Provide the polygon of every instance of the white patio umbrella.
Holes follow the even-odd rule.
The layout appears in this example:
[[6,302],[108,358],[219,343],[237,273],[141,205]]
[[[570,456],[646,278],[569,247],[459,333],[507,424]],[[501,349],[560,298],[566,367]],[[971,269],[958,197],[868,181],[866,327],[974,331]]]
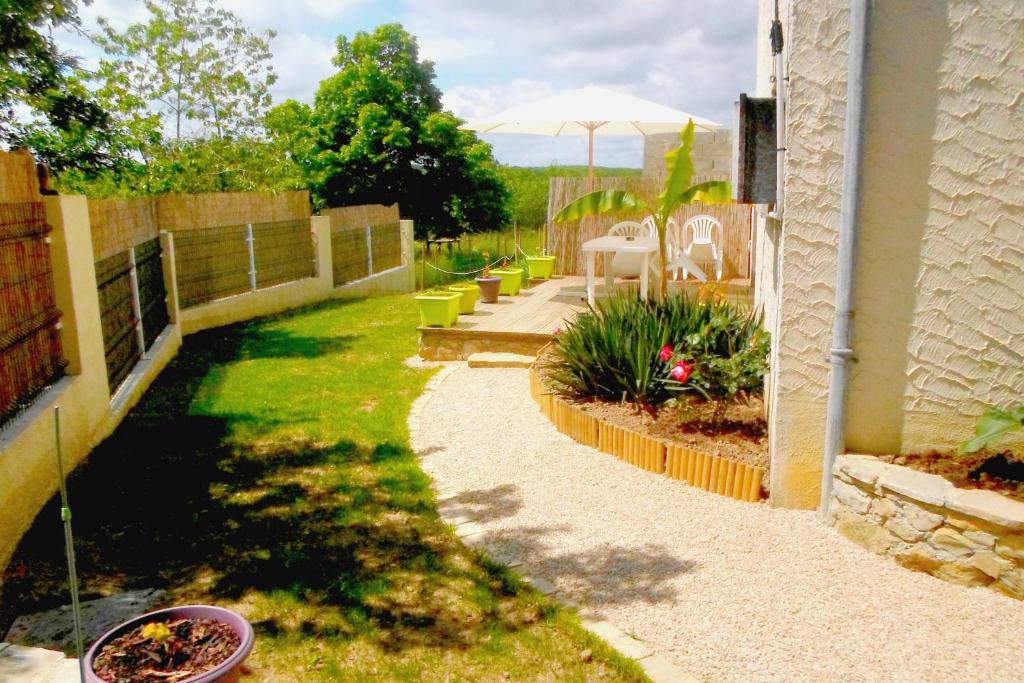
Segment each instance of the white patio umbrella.
[[558,136],[563,135],[588,135],[588,176],[593,182],[594,133],[617,135],[644,135],[660,133],[679,132],[691,118],[697,128],[712,131],[722,128],[721,124],[653,102],[593,85],[567,91],[534,102],[517,106],[491,116],[468,122],[461,127],[484,134],[493,133],[511,133]]

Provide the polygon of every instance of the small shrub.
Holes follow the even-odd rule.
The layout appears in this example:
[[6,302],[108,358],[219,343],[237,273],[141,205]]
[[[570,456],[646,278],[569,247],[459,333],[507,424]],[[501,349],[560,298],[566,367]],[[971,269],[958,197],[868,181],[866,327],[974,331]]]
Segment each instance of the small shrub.
[[1024,429],[1024,403],[1004,411],[993,407],[988,408],[978,420],[975,427],[975,437],[960,444],[958,450],[961,454],[968,453],[973,453],[984,448],[1005,435]]
[[557,392],[577,398],[586,397],[633,401],[650,411],[681,394],[691,392],[709,400],[720,402],[732,401],[744,394],[761,394],[766,367],[770,340],[758,314],[726,301],[681,295],[661,301],[643,301],[634,296],[617,295],[599,302],[595,310],[580,315],[559,334],[553,346],[553,356],[545,366]]

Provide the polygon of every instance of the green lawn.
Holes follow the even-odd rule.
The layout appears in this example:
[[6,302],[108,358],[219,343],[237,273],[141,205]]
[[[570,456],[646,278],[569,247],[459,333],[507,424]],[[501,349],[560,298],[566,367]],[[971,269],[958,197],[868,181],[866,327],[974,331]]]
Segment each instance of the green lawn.
[[[640,669],[581,630],[575,617],[461,544],[437,516],[428,480],[408,446],[406,414],[431,373],[406,367],[402,359],[415,354],[417,312],[410,296],[400,296],[331,304],[187,337],[184,348],[112,437],[99,446],[69,480],[81,579],[85,598],[141,587],[167,587],[167,603],[210,602],[240,610],[253,622],[258,637],[249,681],[422,680],[644,680]],[[62,536],[53,500],[24,539],[4,577],[0,631],[14,614],[66,603]]]

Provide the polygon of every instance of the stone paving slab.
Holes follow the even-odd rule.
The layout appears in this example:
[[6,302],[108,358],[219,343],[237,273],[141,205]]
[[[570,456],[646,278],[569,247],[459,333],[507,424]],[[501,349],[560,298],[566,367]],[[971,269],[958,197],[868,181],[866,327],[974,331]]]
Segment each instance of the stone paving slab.
[[[59,668],[62,662],[69,661],[75,662],[75,669],[77,673],[77,660],[67,660],[62,652],[41,648],[36,648],[2,642],[0,646],[0,681],[23,683],[58,683],[62,672]],[[76,674],[73,680],[79,680]]]
[[467,363],[470,368],[530,368],[535,361],[535,357],[523,354],[488,352],[478,352],[468,356]]
[[[110,597],[81,602],[84,639],[87,646],[116,625],[149,611],[165,592],[156,588],[122,593]],[[21,616],[14,621],[5,638],[9,642],[22,645],[48,648],[54,650],[73,651],[75,647],[72,616],[70,604],[50,610]]]

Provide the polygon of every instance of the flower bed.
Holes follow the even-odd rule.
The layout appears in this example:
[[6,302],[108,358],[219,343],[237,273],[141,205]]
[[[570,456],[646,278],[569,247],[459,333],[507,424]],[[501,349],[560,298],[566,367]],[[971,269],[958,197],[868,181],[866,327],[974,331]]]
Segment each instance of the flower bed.
[[588,411],[586,407],[562,398],[549,389],[542,378],[540,369],[535,365],[530,371],[531,394],[541,410],[559,431],[581,443],[617,457],[635,466],[679,480],[701,489],[740,500],[755,502],[764,498],[762,485],[766,472],[765,468],[690,447],[612,423],[607,418]]
[[958,488],[942,477],[866,455],[838,456],[833,472],[833,494],[830,506],[831,521],[841,533],[871,551],[892,557],[903,566],[930,574],[944,580],[967,586],[986,586],[1018,599],[1024,599],[1024,504],[994,491]]
[[577,440],[652,471],[666,474],[707,490],[745,500],[760,500],[767,463],[765,423],[760,395],[767,367],[768,337],[757,314],[706,292],[693,297],[682,294],[651,302],[623,294],[602,300],[594,310],[578,315],[539,356],[532,375],[534,397],[559,429]]

